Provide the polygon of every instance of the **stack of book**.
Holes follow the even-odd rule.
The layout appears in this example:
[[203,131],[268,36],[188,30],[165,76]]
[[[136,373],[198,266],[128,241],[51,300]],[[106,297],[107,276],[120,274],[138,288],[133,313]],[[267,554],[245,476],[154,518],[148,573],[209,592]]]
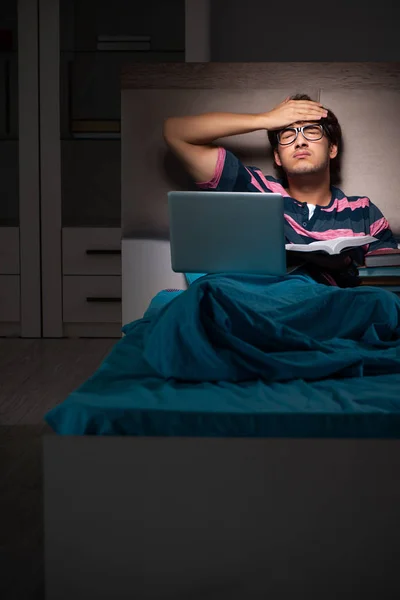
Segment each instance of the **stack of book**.
[[359,273],[361,280],[361,285],[373,286],[377,286],[393,292],[400,296],[400,248],[398,249],[383,249],[374,251],[366,255],[365,260],[365,266],[359,268]]

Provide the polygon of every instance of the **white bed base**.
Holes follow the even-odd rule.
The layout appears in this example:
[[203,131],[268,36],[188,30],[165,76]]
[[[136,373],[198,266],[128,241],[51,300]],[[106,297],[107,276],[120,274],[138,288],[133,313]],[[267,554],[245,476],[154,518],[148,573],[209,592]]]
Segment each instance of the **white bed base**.
[[274,600],[300,598],[324,600],[400,597],[400,583],[398,578],[400,501],[400,441],[389,440],[260,439],[101,437],[67,437],[48,435],[44,440],[44,475],[46,600],[108,600],[181,599],[234,600],[270,598]]

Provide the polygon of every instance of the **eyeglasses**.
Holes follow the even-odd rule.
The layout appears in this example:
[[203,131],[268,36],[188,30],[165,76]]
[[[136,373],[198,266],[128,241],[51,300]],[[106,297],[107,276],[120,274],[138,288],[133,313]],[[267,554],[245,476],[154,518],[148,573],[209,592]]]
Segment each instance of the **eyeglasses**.
[[284,145],[288,145],[293,143],[297,138],[300,131],[306,140],[312,141],[316,141],[322,138],[324,134],[323,126],[319,124],[313,125],[307,125],[300,127],[287,128],[279,132],[277,136],[279,144]]

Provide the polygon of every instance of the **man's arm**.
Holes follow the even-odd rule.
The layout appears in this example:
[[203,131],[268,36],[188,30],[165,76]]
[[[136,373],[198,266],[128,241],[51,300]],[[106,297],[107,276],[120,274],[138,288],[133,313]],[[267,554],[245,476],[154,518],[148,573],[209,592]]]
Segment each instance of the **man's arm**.
[[185,169],[193,178],[197,182],[205,182],[211,180],[215,171],[218,155],[218,147],[211,145],[218,138],[248,133],[266,128],[265,116],[258,114],[212,113],[207,113],[195,116],[174,117],[167,119],[164,124],[163,134],[166,142],[170,148],[181,161]]
[[320,103],[312,101],[296,101],[287,99],[267,113],[249,114],[223,113],[215,112],[202,114],[194,116],[170,117],[164,122],[163,133],[166,143],[182,162],[187,172],[198,182],[205,182],[211,180],[215,171],[218,155],[218,148],[212,145],[214,141],[220,138],[252,132],[259,130],[273,130],[283,128],[298,120],[317,120],[327,113]]
[[377,241],[370,244],[367,253],[380,249],[393,248],[397,248],[398,244],[394,237],[387,220],[378,207],[374,204],[370,202],[370,229],[369,234],[377,239]]

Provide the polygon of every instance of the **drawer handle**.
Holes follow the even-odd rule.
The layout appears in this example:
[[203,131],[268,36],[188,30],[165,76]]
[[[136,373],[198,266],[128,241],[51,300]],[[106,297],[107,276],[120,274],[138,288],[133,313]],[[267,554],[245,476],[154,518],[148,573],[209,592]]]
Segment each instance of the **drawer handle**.
[[86,297],[86,301],[88,302],[97,303],[121,303],[121,298],[119,297]]
[[119,249],[89,249],[85,251],[87,255],[121,255],[121,250]]

